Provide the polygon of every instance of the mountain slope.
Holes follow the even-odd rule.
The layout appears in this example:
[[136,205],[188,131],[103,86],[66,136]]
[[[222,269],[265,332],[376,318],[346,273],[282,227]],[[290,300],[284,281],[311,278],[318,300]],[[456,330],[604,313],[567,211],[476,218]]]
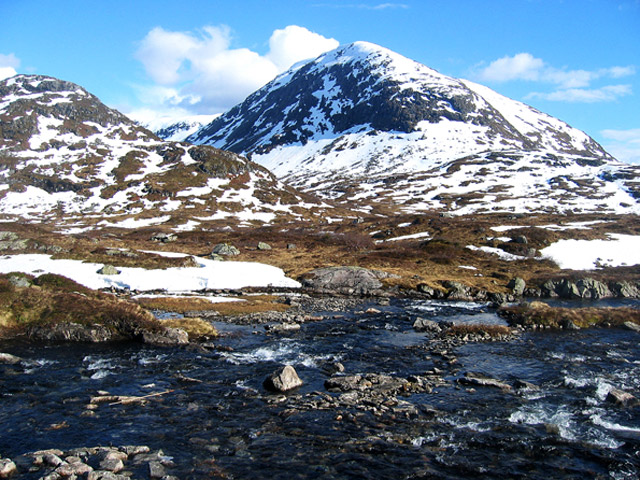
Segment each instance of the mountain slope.
[[[630,183],[608,181],[606,172],[622,167],[589,136],[559,120],[469,81],[454,79],[376,45],[358,41],[329,52],[306,64],[297,65],[188,138],[190,142],[212,145],[249,156],[292,185],[330,197],[363,204],[402,204],[406,210],[443,208],[462,212],[504,210],[513,211],[532,208],[554,211],[572,209],[629,211],[637,208]],[[541,186],[522,190],[522,185]],[[567,182],[560,181],[563,177],[576,178]],[[463,169],[465,174],[451,175]]]
[[149,225],[165,224],[175,229],[192,229],[208,223],[271,222],[281,217],[286,221],[304,216],[315,210],[325,211],[327,207],[281,183],[266,169],[235,154],[210,147],[163,141],[122,114],[105,106],[95,97],[77,85],[50,77],[19,75],[0,82],[0,212],[6,217],[32,221],[55,221],[63,228],[110,227],[143,227]]

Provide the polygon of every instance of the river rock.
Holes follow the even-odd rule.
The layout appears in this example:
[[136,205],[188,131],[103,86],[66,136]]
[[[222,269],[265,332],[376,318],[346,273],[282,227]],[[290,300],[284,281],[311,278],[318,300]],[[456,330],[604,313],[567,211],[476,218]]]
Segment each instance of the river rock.
[[516,277],[511,280],[507,286],[507,288],[511,289],[513,294],[517,296],[522,296],[524,292],[526,287],[526,283],[523,278],[518,277]]
[[270,245],[264,242],[259,242],[257,246],[257,249],[262,251],[271,250],[272,248]]
[[21,362],[23,360],[19,357],[11,354],[5,353],[1,353],[0,351],[0,364],[7,364],[14,365]]
[[0,478],[7,478],[15,473],[16,473],[17,469],[16,465],[11,459],[7,458],[2,458],[0,461]]
[[442,284],[448,291],[446,299],[455,300],[470,301],[474,299],[473,292],[471,288],[459,282],[455,281],[446,281]]
[[615,282],[612,286],[613,291],[617,297],[628,298],[640,298],[640,288],[636,285],[634,285],[629,282],[625,281]]
[[216,245],[215,245],[211,253],[213,254],[225,256],[235,256],[240,254],[240,251],[234,246],[230,244],[226,243],[221,243]]
[[167,328],[163,331],[159,332],[150,332],[148,331],[143,333],[143,339],[144,343],[163,346],[185,345],[189,343],[188,333],[184,330],[179,328]]
[[326,267],[311,271],[301,277],[301,282],[304,287],[324,292],[335,292],[347,294],[371,294],[380,290],[383,285],[380,280],[387,278],[397,277],[396,276],[382,271],[374,270],[358,267]]
[[300,324],[296,323],[279,323],[277,324],[273,324],[265,325],[265,330],[272,333],[288,333],[292,332],[299,331],[301,328]]
[[612,293],[608,287],[608,286],[603,283],[592,278],[585,278],[577,281],[576,285],[579,294],[581,298],[590,299],[598,299],[611,297]]
[[[630,330],[640,333],[640,325],[637,324],[629,321],[628,322],[624,322],[624,327]],[[1,364],[1,359],[0,362]]]
[[511,391],[513,387],[501,381],[491,377],[481,374],[473,372],[467,372],[464,377],[460,378],[459,381],[461,384],[475,386],[485,386],[499,388],[505,391]]
[[413,328],[417,331],[421,332],[425,332],[425,331],[437,333],[442,331],[442,329],[438,323],[434,321],[426,319],[419,317],[421,318],[417,318],[413,324]]
[[287,365],[279,369],[265,379],[263,385],[268,390],[276,392],[285,392],[297,388],[303,384],[296,371],[292,366]]
[[98,274],[105,275],[119,275],[120,271],[116,269],[117,268],[111,265],[105,265],[97,271]]
[[619,406],[624,407],[630,407],[640,405],[640,400],[639,400],[631,394],[615,388],[608,392],[606,399],[608,402],[613,403]]

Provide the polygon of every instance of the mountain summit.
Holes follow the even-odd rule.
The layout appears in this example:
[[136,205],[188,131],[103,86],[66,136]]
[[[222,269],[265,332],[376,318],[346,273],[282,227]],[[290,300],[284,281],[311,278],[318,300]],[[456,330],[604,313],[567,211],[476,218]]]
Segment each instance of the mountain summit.
[[[332,197],[354,200],[387,198],[398,204],[414,204],[410,209],[441,208],[459,210],[473,201],[472,211],[495,209],[497,199],[512,202],[504,209],[574,209],[583,203],[580,198],[563,195],[564,201],[558,205],[559,185],[564,184],[556,177],[577,176],[583,185],[586,178],[593,178],[592,191],[583,187],[578,196],[600,195],[596,191],[604,185],[602,170],[620,166],[600,145],[583,132],[522,103],[507,98],[481,85],[449,77],[380,46],[364,42],[356,42],[333,50],[307,63],[296,65],[187,139],[247,155],[293,185]],[[635,204],[628,187],[607,207],[618,211],[621,203]],[[524,200],[513,204],[514,197]]]

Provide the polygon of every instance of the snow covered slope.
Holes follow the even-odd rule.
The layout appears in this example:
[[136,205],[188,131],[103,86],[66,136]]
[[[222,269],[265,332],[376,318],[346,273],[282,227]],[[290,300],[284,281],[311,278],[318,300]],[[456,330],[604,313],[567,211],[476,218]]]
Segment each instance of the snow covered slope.
[[133,119],[138,121],[142,126],[150,130],[163,140],[180,142],[185,140],[189,136],[193,134],[219,116],[219,114],[213,115],[195,115],[182,117],[178,118],[174,117],[161,117],[148,120],[132,116]]
[[77,85],[50,77],[19,75],[0,82],[0,215],[25,221],[53,221],[63,229],[111,226],[133,228],[162,224],[178,229],[192,229],[222,219],[225,223],[272,222],[279,218],[292,219],[316,210],[325,212],[325,206],[281,183],[266,169],[235,154],[210,147],[163,141],[122,114],[105,106],[95,97]]
[[[640,210],[633,194],[637,187],[637,170],[618,163],[589,136],[559,120],[469,81],[454,79],[379,46],[357,41],[327,53],[310,62],[296,65],[187,139],[194,143],[211,145],[246,155],[292,185],[328,197],[356,203],[398,205],[406,211],[440,208],[461,212],[493,211],[566,210],[635,212]],[[624,176],[616,173],[625,168]]]

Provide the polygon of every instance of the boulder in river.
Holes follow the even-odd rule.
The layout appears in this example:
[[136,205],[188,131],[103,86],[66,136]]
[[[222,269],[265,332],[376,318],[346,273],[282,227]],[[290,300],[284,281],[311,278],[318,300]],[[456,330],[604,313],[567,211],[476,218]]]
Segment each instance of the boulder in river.
[[185,345],[189,343],[188,333],[184,330],[179,328],[167,328],[160,332],[155,332],[145,331],[143,334],[143,339],[144,343],[163,346],[180,345]]
[[426,332],[424,331],[439,333],[437,332],[441,332],[442,328],[437,322],[420,317],[415,320],[413,324],[414,329],[419,332]]
[[513,294],[517,296],[522,296],[526,287],[526,283],[523,278],[517,277],[516,277],[511,280],[507,286],[507,287],[511,289]]
[[608,392],[606,399],[607,401],[615,404],[622,407],[630,407],[640,405],[640,400],[639,400],[631,394],[618,389],[614,388]]
[[7,478],[14,474],[17,469],[15,463],[11,460],[7,458],[0,458],[0,478]]
[[13,365],[21,362],[23,360],[19,357],[11,354],[5,353],[1,353],[0,351],[0,364],[8,364]]
[[266,378],[263,384],[266,389],[275,392],[285,392],[297,388],[303,384],[296,371],[293,366],[287,365],[282,367]]

